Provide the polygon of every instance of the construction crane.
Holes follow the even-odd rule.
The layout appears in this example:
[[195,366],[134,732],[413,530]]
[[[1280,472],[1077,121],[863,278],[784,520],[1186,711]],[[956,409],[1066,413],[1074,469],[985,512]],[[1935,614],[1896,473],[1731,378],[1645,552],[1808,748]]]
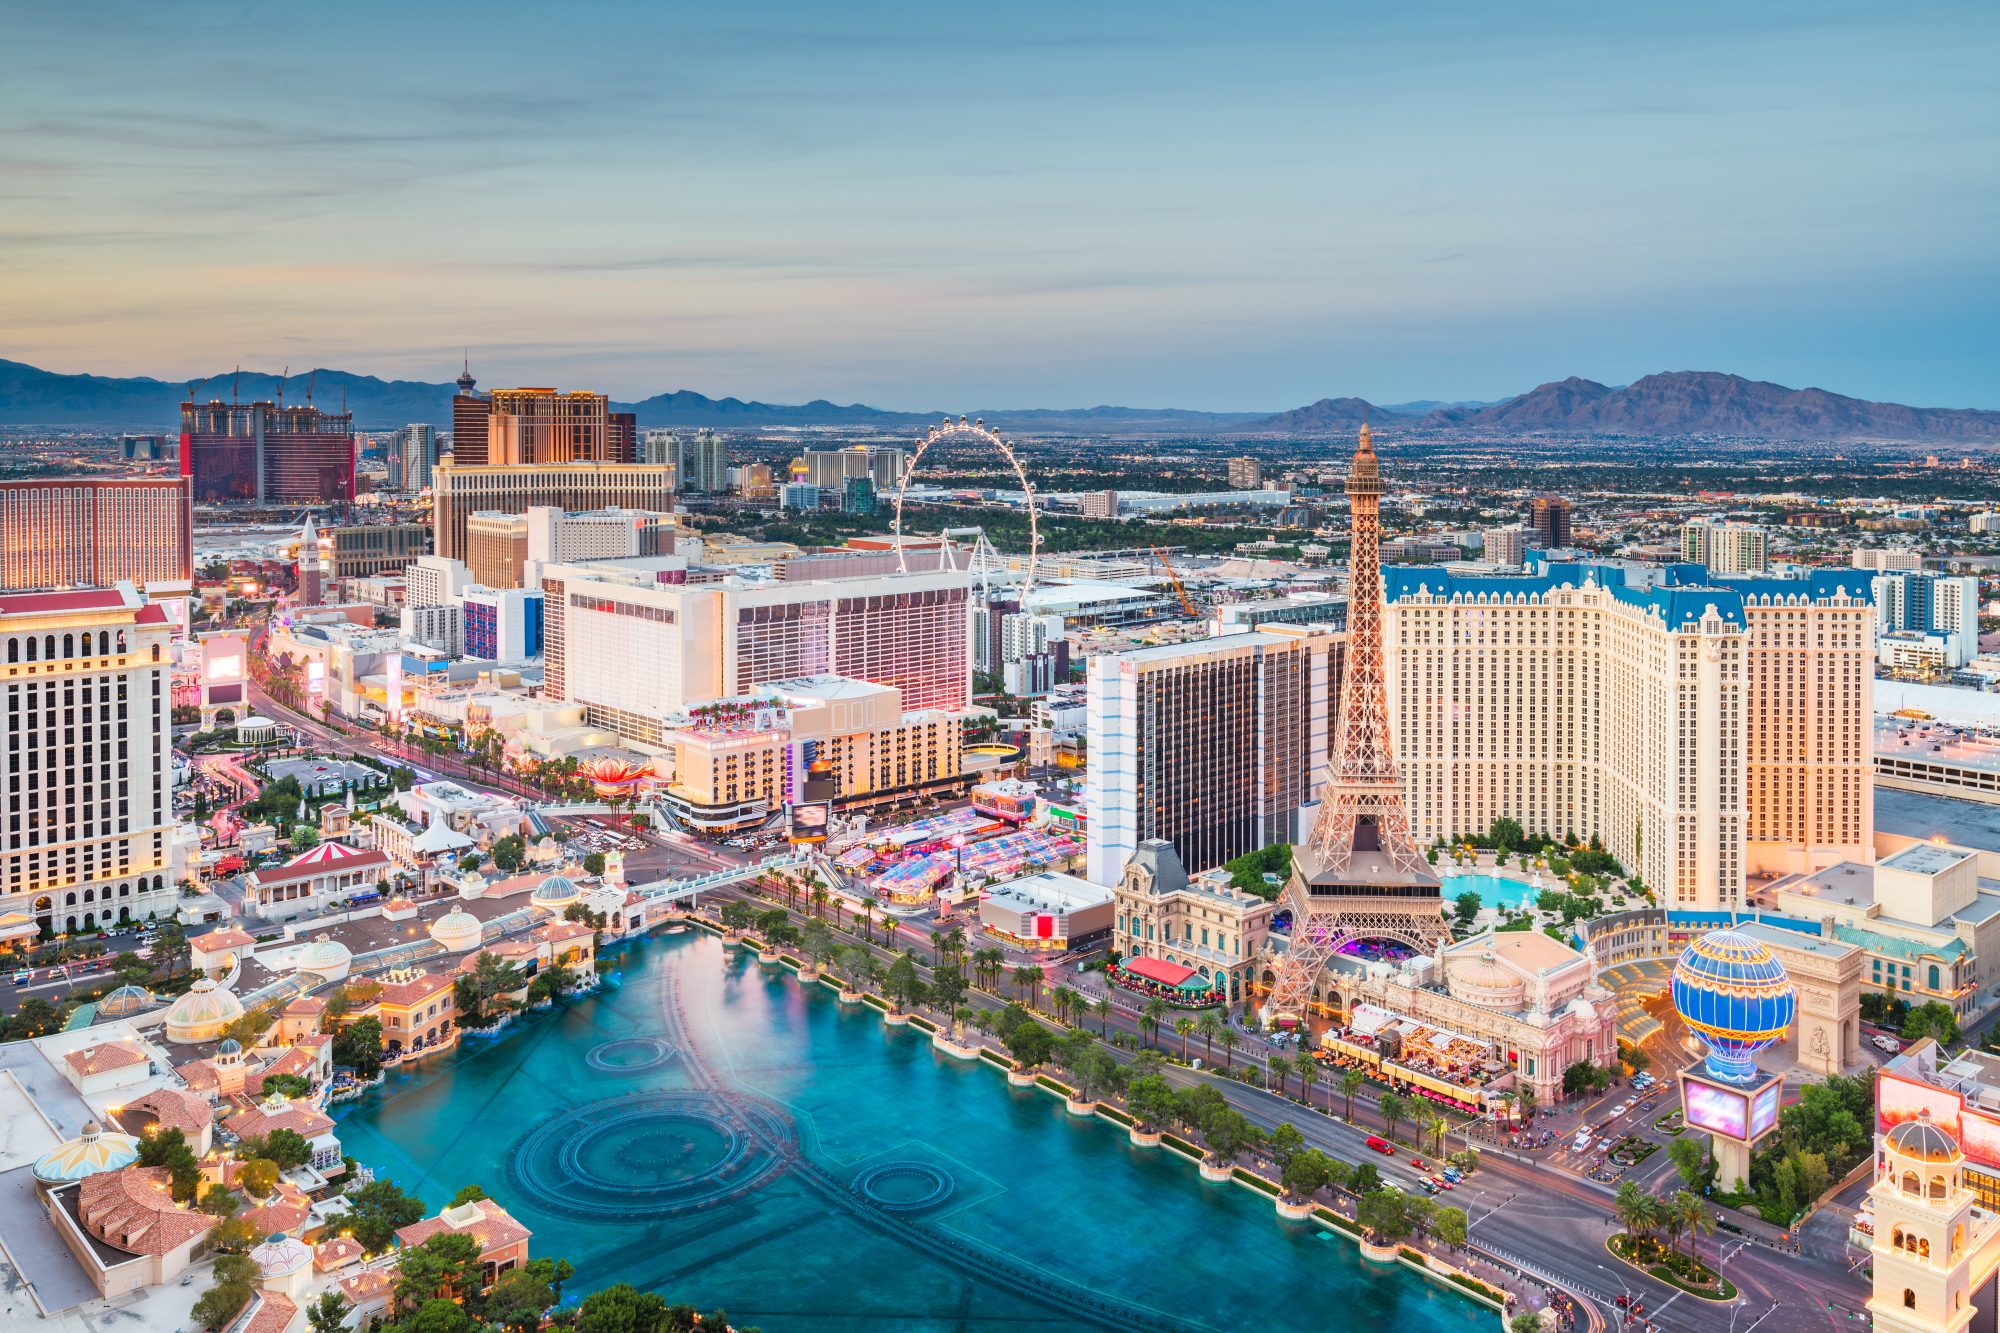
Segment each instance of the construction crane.
[[1151,548],[1152,554],[1159,560],[1160,564],[1170,581],[1182,608],[1188,616],[1198,618],[1200,613],[1190,597],[1183,583],[1173,568],[1164,551],[1156,546]]

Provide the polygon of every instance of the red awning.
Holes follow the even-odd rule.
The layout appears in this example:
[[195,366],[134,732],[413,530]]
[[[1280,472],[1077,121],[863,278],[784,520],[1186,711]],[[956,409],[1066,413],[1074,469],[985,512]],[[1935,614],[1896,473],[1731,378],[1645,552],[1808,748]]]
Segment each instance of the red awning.
[[1135,956],[1123,963],[1124,970],[1136,976],[1171,987],[1180,988],[1190,979],[1199,976],[1194,969],[1163,960]]

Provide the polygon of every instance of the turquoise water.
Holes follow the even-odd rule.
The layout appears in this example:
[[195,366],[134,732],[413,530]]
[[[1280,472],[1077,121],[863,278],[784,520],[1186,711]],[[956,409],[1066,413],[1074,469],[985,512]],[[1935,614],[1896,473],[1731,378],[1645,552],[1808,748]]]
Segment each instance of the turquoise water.
[[[775,1332],[805,1331],[1147,1328],[1298,1330],[1372,1328],[1428,1333],[1490,1328],[1493,1314],[1399,1268],[1364,1264],[1351,1242],[1276,1218],[1269,1200],[1238,1186],[1202,1186],[1190,1163],[1164,1149],[1134,1149],[1121,1129],[1095,1118],[1072,1117],[1048,1094],[1009,1088],[997,1069],[944,1058],[919,1030],[887,1028],[877,1016],[703,935],[638,942],[624,953],[615,989],[528,1017],[496,1038],[474,1038],[433,1068],[391,1072],[383,1088],[341,1110],[339,1134],[347,1150],[436,1207],[467,1181],[481,1184],[533,1231],[532,1253],[567,1256],[578,1268],[572,1294],[623,1280]],[[863,1176],[883,1210],[860,1207],[848,1187]],[[1077,1298],[1102,1303],[1082,1317],[1060,1303]],[[1029,1281],[1044,1283],[1044,1299],[1024,1294]]]
[[1527,883],[1486,873],[1467,873],[1449,876],[1442,881],[1441,892],[1447,903],[1468,891],[1477,893],[1486,907],[1493,908],[1504,907],[1516,909],[1532,905],[1539,892]]

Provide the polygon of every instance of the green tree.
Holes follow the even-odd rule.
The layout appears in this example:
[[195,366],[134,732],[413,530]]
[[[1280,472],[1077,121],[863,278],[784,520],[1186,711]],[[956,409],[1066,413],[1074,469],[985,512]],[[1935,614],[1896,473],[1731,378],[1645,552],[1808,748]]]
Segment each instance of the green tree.
[[1016,1023],[1003,1037],[1010,1053],[1021,1066],[1031,1068],[1045,1064],[1054,1056],[1056,1042],[1052,1034],[1038,1023],[1030,1019]]
[[962,971],[956,965],[945,965],[934,968],[929,988],[931,997],[939,1008],[947,1012],[955,1012],[960,1006],[968,992],[967,981]]
[[1024,999],[1030,1008],[1036,1007],[1040,987],[1044,979],[1043,970],[1037,965],[1023,965],[1014,968],[1011,977],[1014,984],[1016,997]]
[[544,1313],[556,1303],[558,1296],[550,1282],[543,1276],[527,1268],[518,1268],[501,1275],[486,1294],[483,1304],[486,1319],[513,1333],[535,1333],[540,1327]]
[[476,1183],[470,1183],[461,1187],[453,1196],[448,1206],[455,1209],[467,1203],[491,1199],[485,1190]]
[[220,1184],[212,1184],[202,1192],[198,1206],[199,1211],[212,1216],[230,1217],[242,1207],[242,1199],[235,1192]]
[[1465,1244],[1467,1232],[1467,1215],[1464,1209],[1454,1206],[1439,1207],[1432,1220],[1431,1231],[1442,1243],[1457,1249]]
[[1305,1148],[1305,1139],[1295,1125],[1288,1121],[1280,1123],[1267,1133],[1266,1152],[1282,1173],[1297,1154]]
[[346,1321],[353,1307],[344,1295],[335,1289],[323,1293],[306,1307],[307,1320],[310,1333],[346,1333]]
[[606,858],[603,852],[590,852],[583,858],[583,867],[586,874],[595,877],[602,877],[606,868]]
[[1588,1059],[1578,1059],[1565,1067],[1562,1078],[1562,1085],[1566,1097],[1577,1098],[1601,1091],[1608,1086],[1609,1073]]
[[1354,1102],[1356,1094],[1366,1083],[1366,1074],[1358,1068],[1344,1068],[1338,1076],[1338,1087],[1344,1101],[1344,1118],[1352,1123],[1354,1116]]
[[919,975],[914,960],[906,953],[896,957],[887,970],[883,989],[899,1008],[907,1008],[921,1001],[928,989]]
[[1408,1196],[1400,1190],[1376,1189],[1363,1195],[1357,1209],[1357,1221],[1380,1242],[1394,1243],[1408,1236],[1413,1228]]
[[478,1023],[503,1011],[506,1006],[505,997],[524,988],[527,981],[519,966],[483,949],[477,956],[471,973],[460,972],[454,983],[456,1005],[462,1019]]
[[1181,1039],[1181,1059],[1184,1064],[1188,1059],[1188,1040],[1197,1031],[1198,1025],[1197,1021],[1193,1016],[1184,1014],[1175,1018],[1172,1026],[1174,1031]]
[[1951,1008],[1941,1002],[1931,1001],[1911,1008],[1903,1020],[1901,1034],[1906,1042],[1914,1042],[1928,1036],[1935,1039],[1940,1046],[1956,1045],[1960,1039],[1960,1029]]
[[425,1212],[422,1200],[404,1193],[391,1179],[378,1179],[358,1187],[347,1195],[348,1210],[341,1224],[365,1252],[372,1254],[385,1252],[394,1240],[396,1231],[423,1219]]
[[1281,1182],[1288,1197],[1296,1201],[1310,1198],[1320,1190],[1330,1185],[1334,1178],[1334,1162],[1318,1148],[1305,1148],[1292,1155],[1282,1168]]
[[432,1297],[417,1305],[414,1311],[393,1326],[395,1333],[480,1333],[481,1325],[463,1308],[451,1300],[441,1297]]
[[495,840],[490,849],[491,858],[495,867],[505,873],[511,874],[520,870],[526,862],[526,842],[523,836],[516,832]]
[[200,1162],[179,1129],[167,1129],[154,1134],[142,1137],[140,1141],[137,1164],[144,1167],[163,1167],[168,1170],[171,1197],[185,1205],[194,1201],[201,1182]]
[[578,1307],[575,1327],[578,1333],[665,1333],[669,1326],[667,1301],[656,1293],[639,1291],[628,1284],[623,1283],[588,1294]]
[[469,1301],[476,1297],[482,1276],[480,1243],[471,1234],[455,1231],[444,1231],[429,1237],[421,1245],[403,1248],[398,1255],[395,1295],[398,1308],[414,1308],[431,1299],[460,1297]]
[[1178,1100],[1170,1084],[1160,1074],[1146,1074],[1132,1079],[1128,1085],[1126,1096],[1127,1109],[1144,1133],[1154,1131],[1175,1118],[1178,1108]]
[[1687,1188],[1698,1191],[1706,1188],[1709,1183],[1710,1166],[1705,1143],[1694,1136],[1682,1136],[1668,1143],[1668,1155],[1682,1182]]
[[276,1163],[267,1159],[257,1158],[242,1162],[237,1172],[237,1181],[251,1197],[259,1200],[268,1198],[275,1188],[280,1177],[280,1170]]
[[1374,1162],[1365,1162],[1355,1166],[1350,1173],[1345,1187],[1359,1198],[1381,1187],[1381,1179],[1379,1169]]
[[1378,1101],[1378,1108],[1384,1120],[1386,1136],[1393,1139],[1400,1124],[1408,1117],[1410,1110],[1410,1102],[1403,1096],[1393,1092],[1383,1092]]
[[336,1065],[351,1068],[358,1079],[371,1079],[380,1071],[383,1054],[382,1030],[378,1019],[372,1016],[360,1019],[339,1029],[336,1033],[332,1045],[332,1059]]
[[1478,893],[1470,889],[1457,895],[1454,901],[1454,908],[1457,924],[1460,929],[1468,928],[1476,918],[1483,906],[1483,901]]
[[191,1315],[196,1322],[209,1329],[220,1329],[239,1312],[255,1292],[263,1279],[261,1269],[244,1255],[220,1254],[215,1259],[212,1275],[212,1285],[194,1304]]
[[1242,1153],[1256,1143],[1260,1136],[1259,1132],[1242,1113],[1231,1107],[1212,1117],[1204,1132],[1211,1163],[1221,1165],[1232,1165]]

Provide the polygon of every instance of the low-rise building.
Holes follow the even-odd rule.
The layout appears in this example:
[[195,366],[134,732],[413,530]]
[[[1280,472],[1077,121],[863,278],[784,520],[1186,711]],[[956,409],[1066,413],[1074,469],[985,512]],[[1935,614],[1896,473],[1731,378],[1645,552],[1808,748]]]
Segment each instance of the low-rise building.
[[1233,886],[1227,873],[1213,872],[1190,878],[1172,843],[1159,838],[1142,841],[1125,866],[1114,893],[1114,946],[1128,959],[1151,958],[1194,969],[1232,1004],[1247,998],[1257,977],[1275,904]]
[[109,1299],[176,1279],[193,1263],[210,1230],[221,1220],[176,1203],[171,1196],[167,1168],[133,1166],[99,1172],[49,1191],[46,1197],[49,1218],[63,1242],[102,1297]]
[[1108,940],[1115,916],[1112,890],[1065,873],[1045,871],[994,886],[981,896],[978,909],[981,927],[986,933],[1009,944],[1028,949],[1062,951]]
[[335,842],[325,842],[279,865],[253,871],[246,881],[245,910],[268,921],[279,922],[340,909],[358,897],[375,894],[390,869],[390,857],[379,849],[359,849]]
[[421,1246],[434,1236],[453,1233],[471,1235],[480,1246],[481,1290],[488,1288],[505,1273],[526,1264],[528,1260],[531,1232],[517,1221],[495,1200],[480,1199],[444,1209],[437,1215],[399,1229],[396,1234],[398,1245],[405,1249]]

